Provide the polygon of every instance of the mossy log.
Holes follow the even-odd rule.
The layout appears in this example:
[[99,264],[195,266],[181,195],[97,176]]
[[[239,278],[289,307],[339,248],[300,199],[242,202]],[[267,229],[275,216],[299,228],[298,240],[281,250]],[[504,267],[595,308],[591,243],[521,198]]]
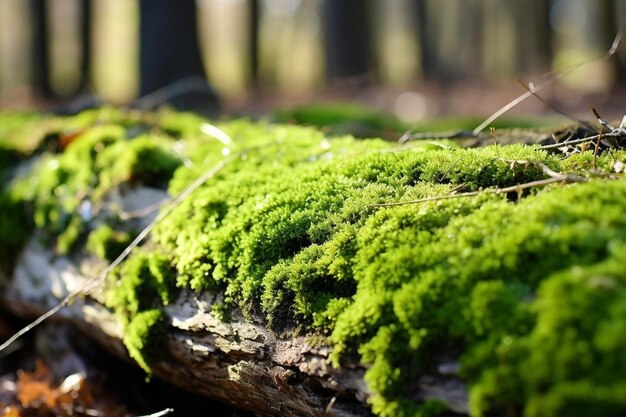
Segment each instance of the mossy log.
[[[263,320],[253,320],[233,311],[227,323],[211,314],[211,306],[221,295],[209,292],[197,293],[186,289],[166,310],[171,320],[168,324],[166,346],[162,348],[160,360],[152,365],[151,372],[157,377],[190,391],[228,403],[235,407],[252,411],[258,415],[363,417],[372,415],[366,401],[370,391],[362,378],[366,369],[359,362],[349,363],[339,368],[331,367],[328,358],[332,349],[306,336],[277,333],[263,325]],[[5,309],[25,319],[35,319],[56,306],[71,292],[84,286],[90,281],[93,269],[102,268],[102,264],[92,257],[82,258],[62,257],[34,239],[19,254],[11,279],[0,274],[2,285],[0,300]],[[103,291],[96,289],[87,297],[76,298],[52,319],[70,323],[118,357],[132,361],[124,344],[124,327],[110,309],[103,304]],[[421,388],[416,394],[423,398],[437,398],[459,413],[467,412],[467,395],[465,386],[460,380],[446,372],[455,363],[441,363],[442,374],[424,375],[421,380]]]
[[9,162],[0,168],[0,258],[5,275],[1,293],[7,309],[31,317],[43,313],[122,256],[124,261],[99,279],[96,290],[84,292],[57,315],[73,322],[121,356],[132,357],[146,372],[260,414],[366,416],[522,415],[530,417],[622,416],[626,410],[626,330],[626,180],[626,152],[619,141],[599,150],[572,147],[567,153],[550,153],[538,146],[516,145],[464,149],[449,140],[400,145],[377,140],[327,136],[315,129],[238,120],[216,126],[191,114],[138,113],[101,109],[69,118],[0,117],[0,159]]
[[[166,308],[171,319],[167,331],[167,341],[162,358],[151,367],[154,375],[178,386],[262,415],[307,416],[366,416],[370,414],[364,401],[369,393],[362,379],[364,370],[359,364],[338,369],[332,368],[328,363],[329,346],[312,346],[305,336],[281,336],[258,323],[234,313],[228,323],[215,318],[210,312],[215,296],[205,292],[200,295],[184,290],[176,301]],[[6,309],[23,318],[36,318],[58,304],[71,291],[85,284],[89,280],[80,271],[102,266],[94,265],[88,259],[78,263],[76,259],[61,257],[33,240],[19,256],[12,281],[4,288],[0,299]],[[70,322],[117,356],[130,360],[123,342],[124,328],[112,312],[100,302],[103,292],[95,291],[88,297],[77,298],[54,318]]]

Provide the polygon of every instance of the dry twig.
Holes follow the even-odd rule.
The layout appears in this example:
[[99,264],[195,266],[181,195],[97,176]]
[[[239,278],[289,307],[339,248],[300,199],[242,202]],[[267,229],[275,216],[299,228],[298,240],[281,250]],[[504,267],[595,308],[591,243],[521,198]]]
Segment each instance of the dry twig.
[[540,168],[548,178],[508,187],[480,190],[469,192],[430,197],[414,200],[386,203],[372,204],[371,207],[390,207],[423,203],[465,197],[470,197],[488,193],[495,194],[501,194],[515,192],[519,193],[523,190],[547,185],[558,182],[571,183],[587,182],[588,178],[579,176],[559,173],[552,170],[544,164],[532,161],[520,160],[508,161],[512,164],[534,165]]
[[626,138],[626,136],[624,133],[617,131],[619,132],[612,132],[604,133],[601,135],[594,135],[579,139],[541,146],[542,149],[556,149],[561,148],[565,146],[569,146],[581,144],[597,140],[600,137],[605,138],[615,138],[617,139],[622,138]]
[[511,109],[531,96],[535,96],[540,91],[566,75],[583,66],[597,61],[606,60],[616,53],[620,45],[623,33],[619,32],[614,39],[610,49],[605,55],[598,59],[575,64],[565,68],[546,74],[546,81],[536,86],[530,85],[527,91],[511,101],[497,111],[472,131],[476,135],[479,133],[492,122]]

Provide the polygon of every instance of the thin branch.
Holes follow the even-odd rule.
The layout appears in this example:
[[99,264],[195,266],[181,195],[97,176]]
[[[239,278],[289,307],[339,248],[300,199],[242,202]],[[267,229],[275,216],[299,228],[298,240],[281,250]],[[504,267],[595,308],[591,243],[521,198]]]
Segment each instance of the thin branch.
[[564,111],[560,109],[555,105],[542,97],[535,91],[533,89],[535,84],[529,83],[527,84],[520,79],[516,80],[529,92],[536,98],[553,110],[558,113],[594,131],[595,131],[595,127],[588,122],[584,120],[578,119]]
[[592,63],[610,58],[619,48],[622,36],[622,32],[619,32],[615,38],[609,51],[605,55],[598,59],[583,62],[546,74],[547,81],[537,86],[533,86],[530,90],[522,94],[501,108],[473,130],[473,134],[478,134],[491,123],[509,110],[536,93],[568,74],[582,66]]
[[592,106],[592,109],[591,109],[594,115],[602,126],[606,128],[611,132],[616,130],[616,128],[611,125],[603,118],[601,116],[598,111],[594,108]]
[[143,208],[130,211],[123,211],[123,210],[118,213],[120,220],[125,221],[136,218],[141,218],[145,217],[160,208],[168,202],[171,201],[168,197],[158,201],[148,206]]
[[463,193],[429,197],[415,200],[397,202],[373,204],[369,207],[391,207],[415,204],[466,197],[477,196],[483,194],[502,194],[512,192],[520,192],[521,190],[548,185],[554,183],[560,182],[569,183],[574,183],[587,182],[588,178],[575,175],[571,175],[559,173],[552,170],[544,164],[536,162],[523,160],[515,160],[508,162],[522,164],[530,164],[538,166],[549,178],[534,181],[503,188],[487,189]]
[[570,183],[579,182],[588,182],[588,178],[576,175],[559,173],[553,170],[543,163],[537,161],[527,160],[504,160],[507,162],[511,163],[512,167],[516,164],[521,165],[533,165],[541,169],[544,174],[549,177],[564,180]]
[[464,130],[459,131],[439,132],[413,133],[410,133],[410,131],[405,132],[398,140],[399,144],[403,144],[409,141],[416,140],[426,140],[449,139],[458,139],[475,138],[479,137],[479,135],[470,131]]
[[476,135],[482,131],[486,127],[491,123],[509,110],[528,98],[532,96],[537,92],[548,86],[555,81],[556,77],[546,82],[536,87],[535,87],[519,96],[501,108],[493,114],[477,127],[472,131]]
[[172,408],[167,408],[163,410],[152,414],[141,416],[138,417],[161,417],[165,416],[174,412],[174,409]]
[[146,110],[154,109],[160,105],[170,101],[175,98],[188,93],[202,93],[211,96],[217,97],[215,92],[203,77],[192,76],[175,81],[155,91],[138,98],[134,103],[133,106],[139,109]]
[[596,170],[597,170],[597,155],[601,141],[603,132],[603,128],[604,126],[603,125],[600,129],[600,130],[596,144],[594,151],[593,158],[593,169]]
[[[557,149],[566,146],[576,145],[593,141],[599,138],[600,134],[587,137],[583,138],[554,144],[545,145],[541,146],[541,149]],[[624,138],[625,135],[618,131],[614,132],[603,133],[602,136],[604,138]]]

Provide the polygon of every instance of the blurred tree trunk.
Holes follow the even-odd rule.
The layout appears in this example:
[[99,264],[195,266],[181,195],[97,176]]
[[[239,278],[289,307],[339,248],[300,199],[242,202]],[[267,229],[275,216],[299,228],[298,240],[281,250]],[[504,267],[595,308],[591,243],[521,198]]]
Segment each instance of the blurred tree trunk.
[[48,42],[49,38],[48,11],[48,5],[47,0],[31,0],[32,34],[32,81],[38,95],[48,99],[55,97],[50,81],[50,46]]
[[91,71],[91,57],[92,35],[92,17],[93,4],[92,0],[81,0],[80,16],[81,20],[80,25],[81,46],[80,69],[80,77],[78,85],[77,84],[76,94],[79,94],[83,92],[89,87]]
[[258,88],[259,78],[259,42],[260,20],[260,0],[249,0],[249,28],[248,26],[249,34],[249,58],[250,84],[253,89]]
[[484,20],[481,2],[471,1],[464,2],[444,0],[437,1],[417,0],[410,3],[411,11],[414,17],[416,35],[418,39],[421,73],[424,79],[446,81],[456,80],[469,76],[477,76],[482,74],[482,50],[481,45],[482,33],[480,29]]
[[326,70],[328,79],[371,75],[374,70],[374,64],[372,50],[372,40],[368,13],[369,9],[369,0],[325,0],[323,4],[323,13],[325,37]]
[[527,2],[516,1],[510,12],[512,12],[511,21],[514,22],[516,28],[515,32],[517,35],[515,41],[516,45],[515,74],[517,76],[539,71],[543,72],[549,67],[552,55],[552,32],[550,24],[550,12],[551,0],[535,0]]
[[415,24],[415,28],[418,39],[421,71],[423,77],[427,79],[432,79],[437,78],[437,61],[436,46],[434,40],[435,36],[434,29],[430,23],[428,13],[427,0],[416,0],[412,3]]
[[140,0],[140,95],[144,95],[166,86],[176,81],[191,77],[199,77],[206,78],[201,58],[197,35],[196,4],[194,0]]
[[[217,95],[207,82],[199,45],[198,36],[197,10],[195,0],[140,0],[140,94],[143,98],[136,101],[136,105],[142,108],[154,108],[166,102],[183,111],[194,111],[209,117],[215,117],[219,112],[220,105]],[[145,96],[160,89],[157,95]]]
[[542,70],[542,71],[549,70],[552,64],[552,59],[554,54],[553,37],[553,32],[550,20],[550,16],[552,5],[552,0],[536,0],[537,4],[535,10],[535,17],[536,21],[535,30],[534,46],[537,56],[536,66]]
[[[604,49],[608,51],[620,29],[618,19],[620,17],[623,19],[622,15],[618,13],[618,6],[615,0],[600,0],[598,3],[602,45]],[[610,58],[610,63],[615,75],[615,81],[622,81],[626,80],[626,69],[623,61],[619,57],[625,55],[617,53]],[[625,48],[622,44],[622,50]]]

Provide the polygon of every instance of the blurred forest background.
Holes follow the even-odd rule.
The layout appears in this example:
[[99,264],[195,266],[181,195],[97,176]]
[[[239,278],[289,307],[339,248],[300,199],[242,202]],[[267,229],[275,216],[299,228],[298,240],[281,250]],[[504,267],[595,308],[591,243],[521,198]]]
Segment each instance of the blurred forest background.
[[[621,48],[611,59],[599,59],[607,53],[617,33],[626,27],[626,0],[190,0],[195,7],[199,48],[207,80],[219,96],[226,112],[260,114],[270,108],[329,100],[356,101],[389,111],[409,122],[445,114],[483,114],[492,112],[523,91],[516,79],[541,83],[546,72],[582,62],[590,61],[562,79],[557,86],[542,93],[572,112],[587,112],[590,105],[605,106],[623,115],[626,77],[626,48]],[[0,0],[0,108],[47,107],[90,93],[114,104],[130,104],[146,91],[141,85],[140,44],[140,19],[143,0]],[[536,101],[522,105],[520,110],[541,113],[546,108]]]

